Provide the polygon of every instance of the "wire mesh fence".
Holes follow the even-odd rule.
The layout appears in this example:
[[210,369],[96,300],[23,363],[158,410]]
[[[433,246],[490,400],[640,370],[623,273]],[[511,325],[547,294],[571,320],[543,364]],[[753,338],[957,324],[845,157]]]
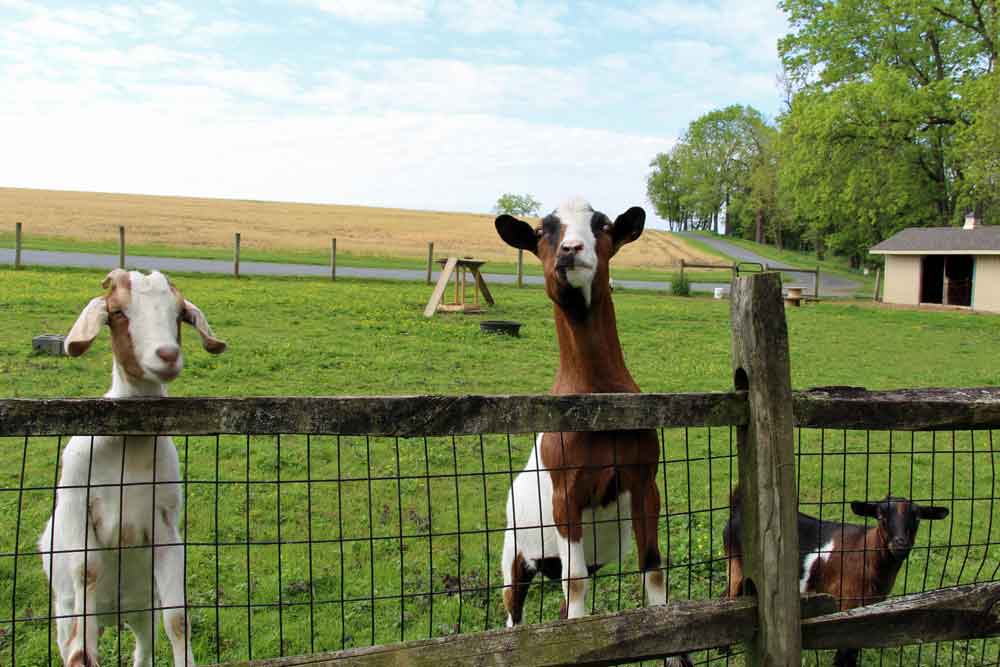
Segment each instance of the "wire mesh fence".
[[[157,488],[181,483],[185,582],[195,659],[200,663],[258,659],[388,643],[504,627],[502,549],[507,522],[505,506],[512,479],[523,470],[534,441],[533,435],[494,435],[414,438],[278,434],[270,436],[174,436],[181,466],[181,480],[157,479]],[[68,440],[57,437],[3,438],[1,447],[17,463],[4,469],[0,491],[0,599],[11,602],[0,620],[5,657],[14,665],[60,664],[55,625],[62,614],[53,606],[40,555],[53,549],[38,540],[54,506],[59,454]],[[718,597],[724,591],[726,566],[720,543],[735,466],[732,428],[659,429],[661,455],[657,485],[664,500],[659,518],[663,566],[670,600]],[[587,603],[591,614],[641,606],[643,583],[634,552],[626,551],[621,565],[612,562],[594,573]],[[138,612],[165,608],[158,599],[99,619],[111,626],[99,638],[99,651],[107,664],[129,663],[134,649],[132,633],[115,629]],[[560,618],[561,582],[538,577],[529,591],[523,622],[534,623]],[[92,560],[146,546],[88,544],[86,550]],[[154,643],[157,660],[169,665],[170,645],[161,634]],[[124,436],[125,450],[147,446],[148,436]],[[105,575],[123,581],[118,560]],[[121,484],[91,481],[89,488],[116,487]]]
[[[184,504],[177,518],[184,548],[185,617],[190,623],[194,657],[198,664],[271,658],[495,629],[506,625],[501,557],[507,522],[506,501],[513,479],[523,471],[536,438],[532,433],[409,436],[335,435],[317,428],[313,434],[278,432],[267,435],[173,435],[181,470],[178,478],[131,483],[163,494],[176,487]],[[947,519],[921,524],[915,545],[899,573],[892,596],[967,583],[997,580],[1000,563],[1000,527],[993,524],[998,454],[991,430],[916,432],[800,428],[797,432],[797,477],[801,511],[824,520],[874,524],[851,513],[851,500],[878,500],[890,493],[951,509]],[[0,471],[0,654],[7,665],[59,665],[58,618],[75,615],[54,604],[40,556],[54,547],[38,540],[53,510],[66,436],[29,435],[0,438],[6,464]],[[669,601],[715,599],[725,595],[727,567],[721,536],[730,513],[729,498],[737,479],[736,425],[677,427],[674,419],[657,430],[660,453],[656,483],[661,497],[659,540]],[[976,640],[862,651],[863,665],[1000,665],[1000,641]],[[612,612],[642,605],[643,580],[632,548],[619,565],[611,562],[592,574],[587,604],[590,613]],[[98,645],[103,664],[131,664],[134,635],[121,627],[134,613],[169,607],[159,598],[104,615]],[[539,575],[529,589],[523,623],[534,624],[559,618],[562,584]],[[88,460],[89,490],[110,489],[125,496],[120,461]],[[135,544],[87,544],[86,552],[95,558],[167,544],[151,535]],[[743,665],[740,647],[693,654],[695,664]],[[171,664],[171,646],[162,631],[155,639],[156,664]],[[110,571],[120,587],[132,587],[135,572],[122,572],[114,560]],[[124,452],[150,445],[151,436],[124,436]],[[832,664],[832,652],[808,652],[805,664]]]

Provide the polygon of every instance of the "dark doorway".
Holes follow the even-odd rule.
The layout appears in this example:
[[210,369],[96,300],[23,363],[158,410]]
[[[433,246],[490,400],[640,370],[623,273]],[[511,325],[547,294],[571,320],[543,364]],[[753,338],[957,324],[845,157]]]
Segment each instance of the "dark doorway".
[[974,257],[966,255],[951,255],[946,258],[945,265],[945,276],[947,280],[947,305],[971,306],[973,278]]
[[923,256],[922,265],[920,303],[943,303],[944,289],[944,256]]

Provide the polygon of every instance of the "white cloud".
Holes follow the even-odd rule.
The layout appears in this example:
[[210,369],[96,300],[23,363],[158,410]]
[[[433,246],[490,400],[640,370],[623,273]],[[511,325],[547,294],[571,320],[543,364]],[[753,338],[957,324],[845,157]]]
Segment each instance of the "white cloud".
[[451,0],[439,4],[438,10],[449,28],[463,33],[478,34],[506,32],[539,34],[551,36],[560,35],[566,30],[562,20],[568,15],[568,6],[562,2],[546,2],[507,0]]
[[302,0],[313,7],[343,20],[370,25],[405,24],[418,24],[433,19],[452,31],[473,35],[507,32],[555,36],[565,33],[564,19],[569,15],[568,3],[536,0],[368,0]]
[[142,5],[141,13],[155,21],[156,28],[169,34],[180,34],[188,30],[196,21],[196,16],[191,10],[177,3],[165,0]]
[[428,0],[312,0],[311,4],[316,8],[339,18],[355,22],[367,24],[420,23],[427,19],[430,9],[430,4]]
[[591,2],[587,9],[595,18],[618,28],[662,35],[662,39],[691,39],[710,42],[739,51],[739,58],[744,66],[748,60],[756,62],[773,61],[776,57],[776,46],[778,38],[787,32],[787,20],[775,3],[758,0],[722,0],[708,4],[688,2],[684,0],[650,0],[638,2],[628,7]]
[[589,75],[584,68],[566,69],[540,66],[475,64],[455,59],[425,59],[408,58],[392,60],[356,60],[323,74],[322,85],[303,95],[302,102],[308,104],[321,104],[335,111],[374,110],[422,110],[495,113],[506,111],[523,115],[526,110],[553,109],[585,100],[591,87],[588,83]]

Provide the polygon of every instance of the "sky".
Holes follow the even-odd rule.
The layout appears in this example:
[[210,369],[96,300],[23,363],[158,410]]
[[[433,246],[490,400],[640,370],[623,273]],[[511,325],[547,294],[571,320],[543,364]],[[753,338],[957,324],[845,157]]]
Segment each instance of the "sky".
[[671,146],[690,122],[707,111],[734,103],[749,104],[771,117],[779,110],[777,41],[788,25],[772,0],[629,0],[620,2],[507,0],[237,0],[214,2],[71,3],[0,0],[0,186],[348,204],[488,213],[503,192],[531,193],[547,211],[577,193],[611,216],[634,204],[649,207],[644,187],[651,159]]

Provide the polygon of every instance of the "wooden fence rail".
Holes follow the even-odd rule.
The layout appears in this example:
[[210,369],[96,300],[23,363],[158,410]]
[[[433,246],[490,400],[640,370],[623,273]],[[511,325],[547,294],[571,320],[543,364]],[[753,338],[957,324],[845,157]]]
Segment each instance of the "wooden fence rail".
[[[152,433],[190,435],[219,434],[321,434],[406,436],[517,433],[544,431],[588,431],[625,428],[740,426],[747,424],[749,411],[746,391],[710,393],[481,396],[301,397],[176,397],[161,399],[0,399],[0,436],[83,434],[103,435]],[[891,430],[964,430],[1000,428],[1000,388],[961,388],[876,391],[832,386],[791,393],[794,426],[804,428]]]
[[[458,664],[507,666],[532,665],[566,666],[577,665],[611,665],[662,658],[683,651],[715,648],[752,640],[758,633],[756,598],[684,602],[537,625],[295,657],[227,663],[227,667],[378,667],[397,665],[436,667]],[[866,648],[889,648],[924,642],[1000,637],[1000,581],[911,594],[846,612],[836,612],[833,598],[823,595],[801,597],[801,643],[805,649]]]

